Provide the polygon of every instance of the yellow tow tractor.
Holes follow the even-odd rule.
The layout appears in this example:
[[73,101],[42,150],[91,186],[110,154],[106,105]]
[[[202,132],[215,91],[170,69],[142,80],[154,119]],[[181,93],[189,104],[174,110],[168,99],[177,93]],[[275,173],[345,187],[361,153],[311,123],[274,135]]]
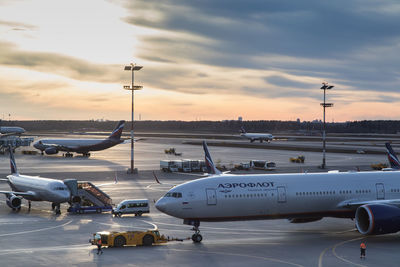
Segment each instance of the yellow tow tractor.
[[169,241],[184,241],[181,239],[167,239],[164,235],[160,235],[159,230],[149,230],[145,231],[137,231],[115,232],[106,232],[106,231],[94,233],[93,238],[88,241],[93,245],[97,245],[97,242],[100,238],[102,246],[113,247],[121,247],[126,245],[129,246],[150,246],[156,244],[166,243]]

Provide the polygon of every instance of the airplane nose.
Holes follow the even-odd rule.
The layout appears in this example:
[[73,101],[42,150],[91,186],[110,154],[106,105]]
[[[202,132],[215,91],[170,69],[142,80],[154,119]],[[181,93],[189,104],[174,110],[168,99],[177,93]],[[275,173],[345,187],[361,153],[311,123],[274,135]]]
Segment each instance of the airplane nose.
[[164,212],[166,211],[166,203],[163,199],[159,199],[156,203],[155,206],[159,211]]

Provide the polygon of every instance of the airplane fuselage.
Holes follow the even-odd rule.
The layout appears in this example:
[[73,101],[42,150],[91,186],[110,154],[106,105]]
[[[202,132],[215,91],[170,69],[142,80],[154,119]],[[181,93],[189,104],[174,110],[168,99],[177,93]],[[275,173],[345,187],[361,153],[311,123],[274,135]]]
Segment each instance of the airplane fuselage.
[[61,181],[53,179],[45,178],[34,176],[21,175],[17,174],[13,174],[7,176],[9,184],[13,191],[20,192],[28,192],[33,193],[32,196],[24,196],[24,198],[34,201],[47,201],[55,203],[62,203],[66,202],[70,200],[70,192],[65,184]]
[[90,151],[98,151],[106,149],[121,143],[123,142],[123,140],[117,139],[112,139],[106,138],[108,139],[44,139],[40,140],[34,144],[34,147],[42,151],[48,148],[52,147],[56,145],[57,147],[57,151],[61,151],[82,153],[86,153]]
[[223,221],[282,218],[338,217],[353,218],[356,210],[344,207],[347,201],[366,201],[386,199],[400,199],[400,172],[350,172],[348,173],[283,174],[259,175],[226,175],[204,178],[184,183],[173,188],[163,197],[157,201],[156,206],[159,210],[172,216],[188,220],[207,221]]
[[272,134],[266,133],[242,133],[239,135],[243,138],[244,138],[248,139],[252,141],[258,140],[265,141],[269,141],[273,139],[274,137],[273,138]]

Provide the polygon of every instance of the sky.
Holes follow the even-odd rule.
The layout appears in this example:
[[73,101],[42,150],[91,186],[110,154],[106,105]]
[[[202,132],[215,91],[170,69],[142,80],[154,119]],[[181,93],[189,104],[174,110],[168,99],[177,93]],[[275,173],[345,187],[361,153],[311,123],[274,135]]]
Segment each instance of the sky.
[[135,73],[135,85],[142,85],[143,89],[135,92],[135,120],[229,120],[241,117],[245,120],[307,120],[322,119],[322,109],[320,104],[323,100],[322,82],[327,82],[335,87],[327,92],[327,102],[334,103],[334,107],[327,109],[326,121],[339,121],[387,119],[400,120],[400,2],[396,0],[338,0],[332,1],[310,0],[299,1],[289,0],[165,0],[161,1],[141,0],[118,0],[114,1],[92,0],[79,1],[35,0],[0,0],[0,120],[86,120],[93,119],[116,120],[131,118],[131,92],[122,87],[131,84],[131,72],[124,70],[124,66],[133,63],[144,67]]

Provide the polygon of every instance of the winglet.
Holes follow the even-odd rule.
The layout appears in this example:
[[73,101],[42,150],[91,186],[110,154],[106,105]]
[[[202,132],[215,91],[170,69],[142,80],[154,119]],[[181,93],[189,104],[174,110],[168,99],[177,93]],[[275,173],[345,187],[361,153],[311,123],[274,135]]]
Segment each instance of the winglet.
[[385,144],[387,151],[388,160],[390,164],[391,168],[396,169],[400,169],[400,162],[391,146],[389,142],[385,143]]
[[210,154],[208,150],[208,147],[205,141],[203,141],[203,147],[205,154],[205,163],[207,167],[208,171],[208,173],[213,174],[220,175],[221,173],[215,166],[212,159]]
[[115,139],[119,140],[121,137],[122,132],[125,125],[125,121],[123,120],[121,120],[117,125],[113,131],[108,138],[111,139]]
[[16,165],[14,156],[12,147],[10,145],[9,148],[10,162],[11,174],[18,174],[17,166]]
[[241,126],[240,131],[240,133],[245,134],[246,132],[243,126]]

